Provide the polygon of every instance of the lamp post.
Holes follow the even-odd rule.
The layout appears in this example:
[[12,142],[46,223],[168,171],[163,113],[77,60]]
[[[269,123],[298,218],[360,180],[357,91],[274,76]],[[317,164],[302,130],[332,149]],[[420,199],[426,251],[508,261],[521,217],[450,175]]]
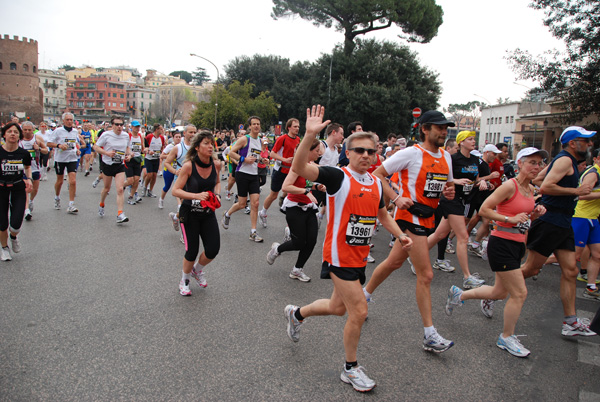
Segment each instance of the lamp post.
[[218,103],[218,83],[220,80],[220,73],[218,68],[213,62],[206,58],[190,52],[190,56],[197,57],[202,59],[208,62],[214,66],[217,72],[217,79],[215,91],[216,92],[215,109],[215,118],[214,127],[214,131],[215,133],[217,129],[217,125]]

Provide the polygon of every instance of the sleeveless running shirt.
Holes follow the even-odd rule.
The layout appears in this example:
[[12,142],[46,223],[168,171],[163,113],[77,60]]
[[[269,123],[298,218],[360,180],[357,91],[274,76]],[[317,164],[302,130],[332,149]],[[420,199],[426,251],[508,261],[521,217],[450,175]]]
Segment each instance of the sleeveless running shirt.
[[[214,190],[217,182],[217,173],[214,163],[213,161],[211,171],[208,178],[203,178],[198,172],[198,168],[195,162],[192,162],[192,172],[184,187],[184,191],[192,193],[200,193]],[[184,199],[182,203],[191,207],[191,212],[200,211],[205,211],[200,205],[201,200],[194,200]]]
[[344,179],[339,190],[333,195],[327,194],[328,223],[323,250],[323,260],[336,267],[352,267],[357,268],[365,266],[370,247],[369,242],[374,231],[378,212],[382,189],[380,180],[372,176],[372,184],[366,185],[358,182],[347,168],[342,168]]
[[[246,135],[247,140],[247,144],[237,152],[242,157],[254,156],[258,159],[260,157],[262,146],[259,138],[253,138],[249,135]],[[255,161],[252,165],[245,163],[239,163],[236,170],[245,173],[252,175],[258,175],[258,163]]]

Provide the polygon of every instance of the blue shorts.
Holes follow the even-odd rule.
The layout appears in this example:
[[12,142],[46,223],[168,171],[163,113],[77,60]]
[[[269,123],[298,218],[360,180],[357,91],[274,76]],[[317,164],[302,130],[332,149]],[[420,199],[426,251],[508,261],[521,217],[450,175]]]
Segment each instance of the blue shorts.
[[572,217],[572,227],[574,232],[575,240],[575,247],[584,247],[588,244],[596,244],[600,243],[600,222],[596,219],[592,219],[580,218]]
[[85,148],[81,148],[80,151],[81,152],[80,156],[83,157],[84,155],[91,154],[91,146],[89,146]]
[[174,174],[167,170],[164,170],[163,173],[164,185],[163,190],[166,194],[168,192],[173,182],[173,181],[176,177]]

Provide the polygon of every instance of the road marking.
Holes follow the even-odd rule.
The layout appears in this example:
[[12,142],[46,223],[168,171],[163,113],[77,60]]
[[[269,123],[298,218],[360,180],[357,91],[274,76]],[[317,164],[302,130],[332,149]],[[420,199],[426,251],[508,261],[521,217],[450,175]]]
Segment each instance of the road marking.
[[579,393],[579,402],[596,402],[600,400],[600,394],[585,391],[581,390]]

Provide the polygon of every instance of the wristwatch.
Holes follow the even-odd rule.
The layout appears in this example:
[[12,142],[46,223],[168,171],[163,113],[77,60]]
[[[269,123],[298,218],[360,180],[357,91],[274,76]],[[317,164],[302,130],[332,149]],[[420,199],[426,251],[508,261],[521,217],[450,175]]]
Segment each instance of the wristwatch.
[[310,193],[310,189],[308,188],[306,188],[304,194],[304,195],[308,195]]

